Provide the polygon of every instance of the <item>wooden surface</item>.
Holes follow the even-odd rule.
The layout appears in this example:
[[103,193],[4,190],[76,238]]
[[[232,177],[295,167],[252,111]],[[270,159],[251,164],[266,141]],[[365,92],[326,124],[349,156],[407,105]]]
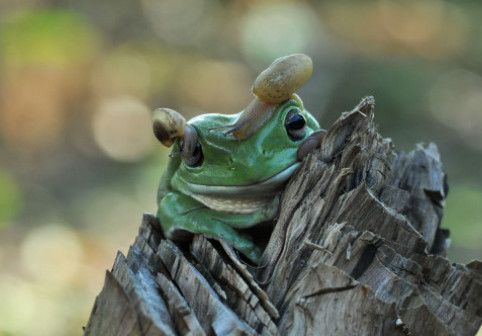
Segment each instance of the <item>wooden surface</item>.
[[380,137],[374,126],[374,99],[368,96],[352,111],[343,114],[328,131],[321,148],[307,157],[287,187],[282,199],[281,210],[260,267],[250,267],[240,261],[236,253],[222,242],[209,241],[196,235],[190,243],[176,244],[163,238],[157,218],[145,214],[138,235],[126,258],[119,252],[111,272],[107,272],[103,291],[98,295],[84,335],[396,335],[475,335],[482,322],[482,262],[474,261],[466,265],[453,264],[445,258],[448,231],[439,228],[448,187],[435,144],[419,145],[408,154],[395,151],[390,141]]

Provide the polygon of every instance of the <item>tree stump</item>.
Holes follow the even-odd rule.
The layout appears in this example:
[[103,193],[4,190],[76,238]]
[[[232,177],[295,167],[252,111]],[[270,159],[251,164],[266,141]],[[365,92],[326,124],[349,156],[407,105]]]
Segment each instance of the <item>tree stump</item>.
[[395,151],[389,139],[384,139],[377,133],[374,123],[374,99],[368,96],[350,112],[346,112],[328,129],[321,147],[306,157],[288,185],[282,198],[280,213],[259,267],[248,266],[222,241],[210,241],[196,234],[190,242],[180,244],[164,239],[157,219],[151,215],[145,214],[138,235],[126,258],[119,252],[111,272],[107,271],[103,290],[96,299],[91,316],[85,330],[85,335],[227,335],[235,334],[259,335],[475,335],[482,322],[482,263],[474,260],[466,265],[452,264],[445,257],[449,232],[440,228],[443,207],[448,188],[436,144],[418,145],[408,154]]

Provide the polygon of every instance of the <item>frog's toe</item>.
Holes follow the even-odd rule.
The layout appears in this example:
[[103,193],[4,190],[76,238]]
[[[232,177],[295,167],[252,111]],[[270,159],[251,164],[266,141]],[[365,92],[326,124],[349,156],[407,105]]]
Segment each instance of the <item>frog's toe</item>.
[[261,248],[258,247],[253,245],[253,246],[250,250],[246,251],[239,251],[241,252],[252,262],[257,265],[260,259],[263,252]]
[[261,257],[263,250],[259,247],[254,244],[251,240],[246,237],[238,236],[236,237],[230,241],[223,236],[222,239],[231,244],[234,248],[236,250],[242,254],[249,259],[253,263],[257,264]]
[[167,238],[174,241],[186,241],[192,238],[193,234],[193,232],[180,228],[176,227],[172,227],[167,230],[163,230],[166,237]]

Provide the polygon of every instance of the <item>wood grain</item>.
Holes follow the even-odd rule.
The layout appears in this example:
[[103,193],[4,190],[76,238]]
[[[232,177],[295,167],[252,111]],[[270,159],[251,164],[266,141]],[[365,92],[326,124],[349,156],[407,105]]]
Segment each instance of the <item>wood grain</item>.
[[210,241],[197,234],[190,243],[177,244],[163,238],[156,217],[145,214],[138,235],[126,258],[118,254],[111,272],[107,272],[104,288],[97,298],[84,335],[419,335],[475,335],[482,322],[482,263],[474,260],[466,265],[450,263],[445,256],[449,231],[440,228],[444,202],[448,192],[447,179],[435,144],[420,144],[410,153],[396,151],[390,140],[384,139],[377,133],[374,122],[374,99],[368,96],[351,111],[343,114],[326,133],[321,148],[306,157],[288,185],[282,198],[280,212],[259,267],[246,266],[224,242]]

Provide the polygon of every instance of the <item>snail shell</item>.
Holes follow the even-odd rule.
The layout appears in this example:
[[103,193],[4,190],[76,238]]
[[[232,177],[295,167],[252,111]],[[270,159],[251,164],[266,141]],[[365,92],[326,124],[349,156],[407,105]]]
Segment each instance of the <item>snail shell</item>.
[[252,90],[253,94],[261,100],[271,103],[280,103],[290,98],[292,94],[308,81],[312,74],[313,68],[312,60],[309,56],[302,54],[295,54],[283,57],[276,60],[265,70],[257,77],[253,85]]

